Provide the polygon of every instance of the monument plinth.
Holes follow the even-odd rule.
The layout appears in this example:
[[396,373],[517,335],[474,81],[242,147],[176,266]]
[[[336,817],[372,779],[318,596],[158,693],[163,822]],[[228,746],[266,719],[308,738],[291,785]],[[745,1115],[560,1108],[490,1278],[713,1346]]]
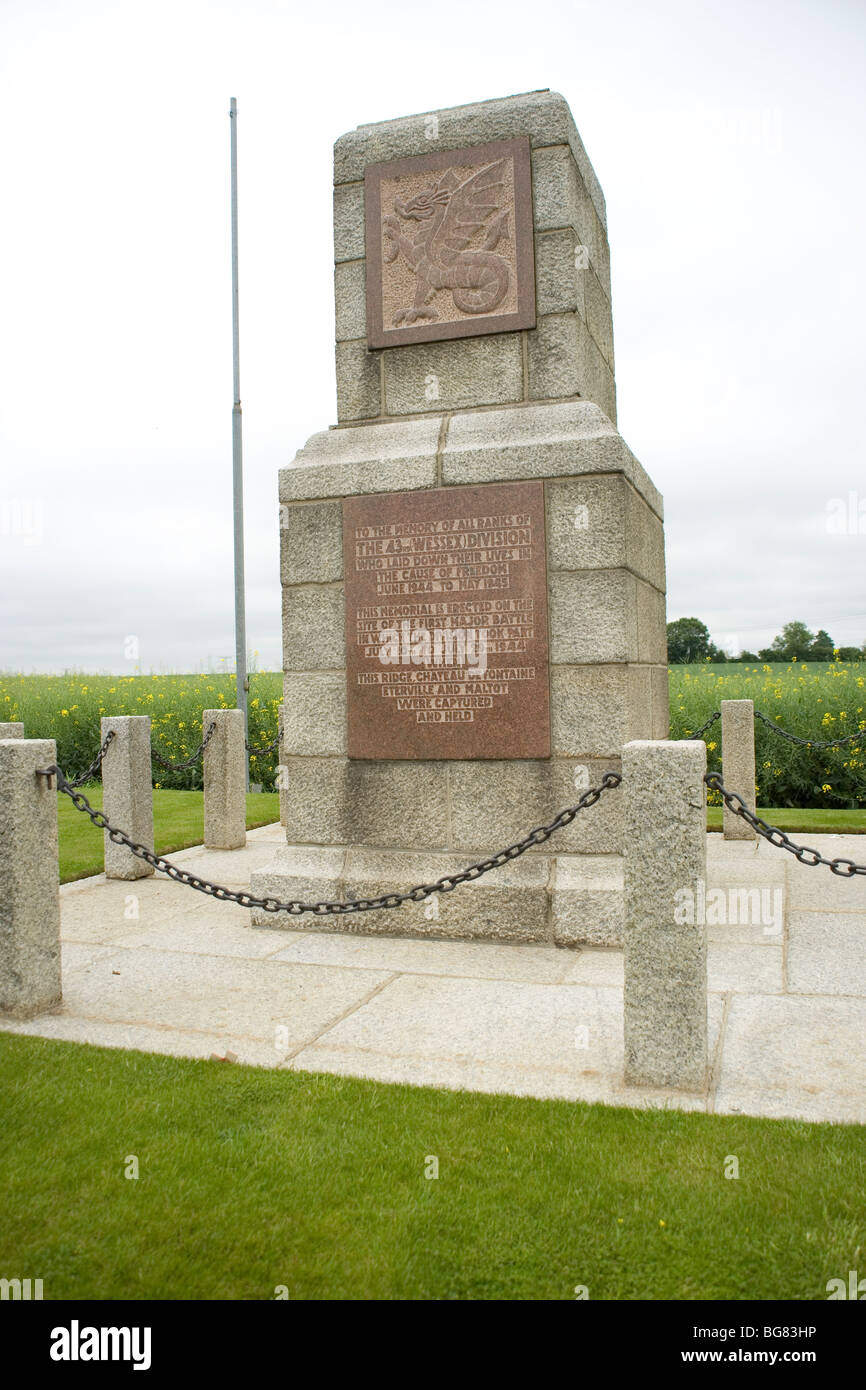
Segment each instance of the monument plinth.
[[[284,897],[364,897],[439,877],[516,840],[620,765],[621,746],[629,740],[666,737],[668,724],[662,499],[617,431],[605,203],[564,99],[541,92],[368,126],[342,136],[335,146],[335,267],[338,424],[310,439],[280,476],[284,670],[283,743],[287,847],[271,869],[253,877],[254,891]],[[579,817],[545,846],[435,902],[337,920],[253,913],[256,925],[561,941],[617,941],[622,928],[622,806],[615,793]]]

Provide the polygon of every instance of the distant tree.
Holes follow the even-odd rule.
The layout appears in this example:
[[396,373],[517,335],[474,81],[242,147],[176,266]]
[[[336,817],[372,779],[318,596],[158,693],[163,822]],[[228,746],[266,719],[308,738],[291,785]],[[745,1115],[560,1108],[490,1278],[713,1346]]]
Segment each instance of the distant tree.
[[713,646],[707,626],[699,618],[679,618],[667,624],[668,662],[674,664],[683,664],[701,661],[712,655]]
[[799,621],[785,623],[781,633],[776,636],[768,649],[759,654],[766,660],[780,662],[808,660],[813,654],[814,635],[805,624]]
[[739,662],[757,662],[759,658],[758,654],[748,651],[742,651],[736,659]]
[[834,647],[833,640],[825,630],[819,629],[812,644],[810,654],[812,660],[829,661],[833,660]]
[[866,653],[863,649],[851,646],[838,648],[838,660],[845,662],[856,662],[864,660]]

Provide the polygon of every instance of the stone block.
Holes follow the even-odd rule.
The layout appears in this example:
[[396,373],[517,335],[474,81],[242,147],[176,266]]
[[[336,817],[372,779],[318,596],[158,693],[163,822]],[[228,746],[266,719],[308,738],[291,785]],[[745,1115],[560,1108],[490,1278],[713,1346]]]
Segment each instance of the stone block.
[[379,354],[368,351],[365,339],[337,342],[335,351],[338,417],[339,422],[373,418],[382,415],[381,364]]
[[[102,763],[103,811],[109,822],[132,839],[152,851],[154,846],[152,797],[151,722],[149,716],[111,716],[101,718],[100,740],[104,740],[109,731],[114,731],[114,738],[108,748]],[[135,880],[154,874],[154,868],[123,845],[112,842],[106,830],[104,836],[104,861],[106,877],[127,880]]]
[[213,722],[217,726],[204,752],[203,760],[204,812],[204,843],[206,848],[233,850],[246,844],[246,756],[243,711],[238,709],[211,709],[202,712],[202,727],[206,731]]
[[329,430],[313,435],[288,468],[279,471],[279,491],[281,504],[295,501],[432,487],[436,484],[436,464],[442,418],[437,416]]
[[596,403],[614,424],[616,417],[615,392],[612,373],[579,313],[548,315],[538,320],[537,329],[529,334],[527,339],[528,393],[531,400],[543,400],[578,396]]
[[536,303],[538,316],[568,312],[577,312],[586,320],[586,310],[584,294],[585,272],[577,268],[575,251],[578,245],[577,236],[571,227],[537,234],[535,241]]
[[446,411],[518,401],[523,399],[523,371],[521,337],[517,332],[413,345],[384,350],[384,389],[385,411],[388,415],[404,415],[430,411]]
[[589,474],[623,474],[659,517],[663,516],[662,498],[602,408],[590,401],[556,401],[529,403],[499,410],[465,412],[450,419],[442,453],[442,484],[516,480],[537,477],[548,479]]
[[635,578],[626,569],[573,572],[554,572],[548,577],[551,644],[550,659],[556,665],[599,664],[630,662],[648,659],[639,655],[639,633]]
[[651,738],[656,739],[668,739],[670,723],[669,674],[667,664],[657,667],[653,667],[649,670],[651,717]]
[[602,224],[606,222],[605,202],[602,191],[578,133],[567,103],[560,94],[549,90],[542,90],[360,126],[340,137],[334,146],[334,183],[338,185],[362,180],[365,165],[427,153],[432,149],[447,150],[528,135],[532,147],[567,146],[576,169]]
[[593,203],[581,177],[568,144],[558,144],[534,150],[532,156],[534,219],[536,232],[567,228],[572,228],[579,245],[584,245],[591,254],[595,227]]
[[[590,787],[599,785],[605,771],[619,771],[619,758],[578,762],[556,758],[548,760],[454,762],[449,765],[452,834],[454,849],[471,857],[487,855],[521,839],[536,826],[550,823],[559,811],[576,803],[582,793]],[[617,788],[605,793],[597,804],[580,812],[571,824],[556,831],[549,841],[528,854],[589,853],[620,853],[622,844],[622,799]]]
[[365,257],[365,231],[364,188],[362,180],[352,184],[335,186],[334,191],[334,258],[336,263],[361,259]]
[[[254,897],[309,903],[341,900],[343,896],[342,874],[346,853],[344,849],[327,849],[304,846],[287,846],[279,848],[273,861],[265,868],[253,871],[250,880],[250,891]],[[335,917],[314,918],[306,914],[300,916],[285,912],[270,912],[262,908],[252,908],[250,921],[252,926],[274,929],[317,930],[343,930],[342,919]]]
[[283,587],[282,594],[283,618],[283,669],[287,672],[332,670],[345,668],[346,655],[343,584],[330,584]]
[[308,583],[323,583],[343,579],[343,553],[342,508],[339,501],[297,504],[285,503],[280,507],[280,565],[281,581],[284,586]]
[[284,676],[284,689],[283,746],[287,757],[345,754],[347,750],[346,685],[344,672],[340,671],[322,671],[286,672]]
[[52,740],[25,740],[17,734],[0,740],[0,1012],[20,1020],[59,1009],[61,1002],[61,965],[58,869],[57,790],[49,779],[36,776],[37,770],[56,764],[56,743]]
[[[754,704],[752,700],[721,700],[722,779],[726,788],[742,797],[748,808],[754,814],[756,809],[755,768]],[[746,821],[724,806],[723,811],[723,833],[726,840],[755,840],[758,834]]]
[[[398,908],[377,910],[343,918],[342,929],[367,933],[382,932],[412,936],[527,941],[544,941],[550,938],[548,915],[548,885],[552,861],[538,855],[499,868],[446,894],[434,894],[420,903],[407,903]],[[369,898],[402,892],[459,871],[467,866],[459,856],[350,848],[346,857],[343,886],[346,897]]]
[[24,739],[24,726],[23,722],[13,721],[11,722],[0,722],[0,740],[17,739]]
[[585,306],[585,317],[590,333],[612,373],[614,366],[612,315],[610,299],[601,287],[597,275],[590,267],[583,271],[583,282],[582,286]]
[[553,755],[581,760],[619,756],[622,746],[638,732],[645,738],[651,734],[651,713],[649,668],[630,665],[587,665],[583,666],[552,666],[551,671],[551,734]]
[[664,594],[645,582],[635,579],[637,618],[637,661],[652,665],[659,665],[667,661],[666,611]]
[[[552,890],[552,911],[554,939],[557,945],[587,945],[597,947],[622,947],[624,932],[624,865],[620,855],[561,855],[557,857]],[[611,794],[618,795],[621,789]]]
[[666,585],[664,535],[663,525],[660,517],[634,488],[627,488],[626,493],[626,515],[625,519],[626,559],[627,566],[657,589],[664,593]]
[[339,342],[367,337],[366,310],[366,280],[364,259],[337,263],[334,272],[336,341]]
[[[623,748],[623,789],[625,800],[625,848],[624,1027],[626,1084],[668,1086],[703,1092],[708,1080],[707,1004],[707,929],[697,908],[698,884],[706,882],[705,745],[699,741],[663,742],[632,741]],[[687,920],[689,894],[692,902],[691,921]]]
[[442,762],[351,761],[338,757],[293,757],[288,760],[287,817],[287,840],[294,844],[343,845],[364,844],[377,847],[416,848],[420,845],[438,849],[448,847],[447,765]]

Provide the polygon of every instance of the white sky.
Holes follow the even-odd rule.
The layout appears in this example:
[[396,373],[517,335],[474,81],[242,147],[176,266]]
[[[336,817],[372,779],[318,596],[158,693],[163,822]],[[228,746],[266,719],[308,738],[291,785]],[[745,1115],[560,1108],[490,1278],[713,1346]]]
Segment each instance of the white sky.
[[[866,639],[863,335],[866,228],[864,84],[866,9],[858,0],[714,0],[708,4],[614,0],[399,4],[380,0],[312,6],[275,3],[112,3],[0,0],[2,334],[0,338],[0,670],[132,670],[123,643],[137,636],[142,670],[193,670],[233,660],[229,174],[229,97],[239,102],[241,365],[245,450],[248,642],[260,668],[281,666],[276,474],[311,434],[335,422],[331,207],[332,141],[358,124],[549,86],[565,95],[606,194],[611,251],[620,430],[666,498],[669,617],[702,616],[721,646],[757,648],[793,617],[828,629],[839,645]],[[849,520],[832,531],[834,498],[844,503]]]

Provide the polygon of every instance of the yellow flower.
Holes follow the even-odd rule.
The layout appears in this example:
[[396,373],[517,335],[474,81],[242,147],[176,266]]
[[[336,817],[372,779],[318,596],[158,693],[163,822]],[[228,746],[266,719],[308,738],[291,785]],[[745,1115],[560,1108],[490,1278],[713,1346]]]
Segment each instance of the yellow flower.
[[65,708],[64,707],[61,711],[61,715],[65,717],[68,716],[69,711]]
[[822,784],[822,791],[826,793],[833,789],[832,788],[831,784]]

